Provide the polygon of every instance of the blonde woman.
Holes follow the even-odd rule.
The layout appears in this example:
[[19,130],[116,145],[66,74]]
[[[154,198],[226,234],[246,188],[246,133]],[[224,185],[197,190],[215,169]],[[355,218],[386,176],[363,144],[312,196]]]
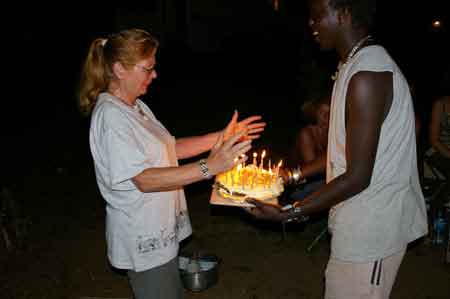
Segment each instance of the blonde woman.
[[[258,137],[265,125],[257,115],[238,122],[237,111],[225,130],[199,136],[175,139],[139,97],[146,93],[153,80],[157,78],[155,54],[158,48],[158,41],[148,32],[138,29],[129,29],[112,35],[107,38],[98,38],[92,42],[84,66],[80,88],[80,107],[92,114],[90,132],[90,147],[95,166],[96,178],[99,189],[106,202],[106,237],[109,261],[115,268],[126,269],[135,299],[152,298],[183,298],[183,290],[180,282],[177,261],[179,242],[191,234],[191,227],[182,186],[201,180],[209,179],[216,174],[233,168],[235,157],[240,157],[251,148],[251,140]],[[205,159],[179,166],[178,159],[190,158],[210,150],[209,156]],[[167,109],[177,109],[174,104]]]

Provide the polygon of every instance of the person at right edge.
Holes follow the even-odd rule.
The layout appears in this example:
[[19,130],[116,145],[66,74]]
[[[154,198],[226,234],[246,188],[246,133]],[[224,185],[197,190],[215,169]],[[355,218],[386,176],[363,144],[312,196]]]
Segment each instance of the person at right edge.
[[399,68],[384,48],[374,42],[370,34],[373,23],[376,4],[374,0],[311,0],[309,24],[321,49],[335,49],[341,59],[335,79],[332,96],[327,153],[327,183],[313,193],[289,207],[274,206],[254,200],[248,200],[256,206],[247,211],[257,218],[275,221],[300,221],[309,215],[330,208],[328,223],[331,236],[331,251],[325,274],[325,298],[349,299],[356,298],[389,298],[399,268],[409,243],[427,234],[427,220],[424,198],[420,188],[416,156],[416,144],[413,106],[408,84]]

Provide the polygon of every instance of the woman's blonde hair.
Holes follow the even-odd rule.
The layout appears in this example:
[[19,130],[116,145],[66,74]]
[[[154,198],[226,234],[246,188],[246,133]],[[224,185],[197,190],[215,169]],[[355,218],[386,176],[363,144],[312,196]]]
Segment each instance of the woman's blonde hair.
[[79,96],[79,108],[83,114],[89,114],[95,105],[98,95],[107,89],[110,83],[114,78],[113,65],[118,62],[125,66],[130,66],[134,65],[139,61],[148,57],[156,51],[159,45],[158,40],[145,30],[139,29],[127,29],[111,35],[106,39],[102,38],[95,39],[91,44],[82,70],[80,83]]

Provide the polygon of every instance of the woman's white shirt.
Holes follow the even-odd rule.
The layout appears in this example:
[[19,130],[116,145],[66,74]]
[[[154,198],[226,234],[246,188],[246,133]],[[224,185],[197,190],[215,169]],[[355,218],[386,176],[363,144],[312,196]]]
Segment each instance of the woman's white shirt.
[[182,188],[170,191],[144,193],[137,189],[131,179],[147,168],[178,166],[175,148],[175,139],[155,117],[151,110],[141,100],[137,100],[135,107],[128,106],[117,98],[107,93],[101,93],[99,97],[92,115],[90,131],[90,146],[95,165],[96,179],[101,193],[106,202],[106,237],[108,248],[108,257],[113,266],[122,269],[131,269],[135,271],[142,271],[153,268],[166,263],[178,255],[178,243],[192,233],[184,192]]

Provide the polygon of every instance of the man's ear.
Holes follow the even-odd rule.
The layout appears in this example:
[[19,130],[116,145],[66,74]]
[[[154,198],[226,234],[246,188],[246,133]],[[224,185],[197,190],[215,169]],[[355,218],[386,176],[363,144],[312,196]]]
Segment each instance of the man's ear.
[[123,78],[124,74],[126,71],[126,70],[123,65],[119,62],[118,61],[114,63],[112,67],[114,75],[118,78],[120,79]]

